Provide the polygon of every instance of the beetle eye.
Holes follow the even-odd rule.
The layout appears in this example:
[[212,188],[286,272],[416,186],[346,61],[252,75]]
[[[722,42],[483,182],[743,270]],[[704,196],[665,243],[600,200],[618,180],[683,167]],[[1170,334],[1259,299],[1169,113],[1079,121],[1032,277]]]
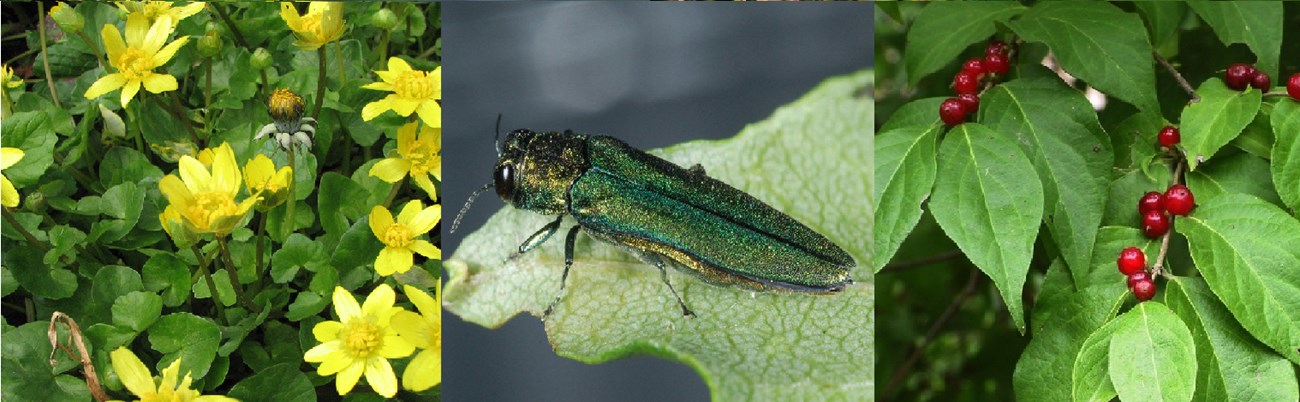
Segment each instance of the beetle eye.
[[504,200],[509,201],[513,200],[514,190],[514,178],[515,172],[512,164],[503,164],[496,169],[494,173],[494,186],[498,196]]

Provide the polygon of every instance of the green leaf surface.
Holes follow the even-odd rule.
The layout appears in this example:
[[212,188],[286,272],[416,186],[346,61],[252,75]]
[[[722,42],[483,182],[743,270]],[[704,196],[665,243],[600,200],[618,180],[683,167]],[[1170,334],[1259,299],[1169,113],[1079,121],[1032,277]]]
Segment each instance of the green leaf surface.
[[875,139],[875,152],[876,156],[875,177],[877,186],[873,197],[878,207],[875,211],[875,241],[876,271],[882,269],[893,256],[920,219],[923,212],[921,205],[929,196],[934,184],[937,167],[937,139],[944,127],[937,125],[923,126],[909,126],[880,134]]
[[[232,283],[224,268],[211,272],[213,283],[217,289],[217,299],[223,306],[232,306],[236,301],[236,297]],[[209,290],[207,279],[200,279],[193,282],[193,293],[196,298],[211,298],[213,293]]]
[[130,181],[115,186],[107,190],[101,198],[101,213],[112,219],[97,220],[92,226],[90,236],[91,241],[114,242],[126,236],[137,223],[143,210],[145,199],[145,190]]
[[[1177,52],[1179,29],[1183,22],[1187,11],[1187,6],[1181,2],[1165,1],[1142,1],[1133,3],[1142,14],[1147,23],[1146,25],[1153,45],[1165,58],[1172,58]],[[1170,49],[1170,52],[1165,52],[1164,49]]]
[[1041,181],[1044,194],[1044,219],[1048,230],[1072,272],[1076,282],[1082,280],[1092,254],[1092,246],[1106,206],[1108,178],[1114,158],[1109,137],[1102,128],[1091,105],[1081,92],[1065,86],[1057,79],[1026,79],[1012,81],[994,87],[984,95],[981,108],[980,122],[1016,141],[1033,164]]
[[305,373],[299,371],[298,366],[293,364],[278,364],[257,370],[254,374],[242,380],[233,387],[225,396],[236,398],[243,402],[307,402],[316,401],[316,394],[310,381]]
[[1152,191],[1164,192],[1173,174],[1166,169],[1155,169],[1158,174],[1158,179],[1154,179],[1139,170],[1132,170],[1115,179],[1110,185],[1106,209],[1102,224],[1108,226],[1118,226],[1141,227],[1141,218],[1135,206],[1140,198],[1147,192]]
[[994,281],[1018,329],[1024,333],[1025,321],[1021,297],[1044,209],[1044,194],[1042,185],[1031,161],[1021,150],[1014,139],[976,123],[968,123],[952,128],[940,146],[938,177],[929,207],[937,222],[968,258]]
[[1279,195],[1285,205],[1290,208],[1293,214],[1300,210],[1300,101],[1284,100],[1279,102],[1274,106],[1271,120],[1275,141],[1272,151],[1271,164],[1272,179]]
[[1196,386],[1197,365],[1194,342],[1190,331],[1180,318],[1163,304],[1152,302],[1143,302],[1119,317],[1120,322],[1109,342],[1109,370],[1110,378],[1120,399],[1128,401],[1191,401]]
[[922,78],[950,64],[960,62],[957,57],[969,46],[976,43],[983,43],[996,32],[995,22],[1003,22],[1025,11],[1025,7],[1016,2],[1004,1],[993,1],[989,2],[937,2],[927,5],[917,17],[908,31],[905,60],[909,85],[915,86]]
[[98,170],[100,182],[106,189],[124,183],[138,183],[150,178],[158,180],[164,176],[162,170],[150,163],[144,155],[134,149],[119,146],[110,148],[104,155]]
[[368,216],[359,219],[345,232],[333,252],[329,263],[338,269],[341,273],[345,273],[355,268],[374,263],[377,255],[385,247],[375,236],[368,222]]
[[142,278],[145,289],[151,292],[161,292],[164,304],[170,307],[178,306],[189,298],[191,288],[190,283],[191,278],[189,266],[173,254],[167,253],[158,253],[149,258],[142,269]]
[[1295,268],[1300,266],[1300,222],[1272,204],[1246,194],[1231,194],[1217,197],[1197,206],[1188,217],[1178,219],[1175,229],[1187,237],[1192,258],[1210,288],[1249,333],[1293,362],[1300,364],[1300,309],[1300,270]]
[[915,126],[929,126],[942,124],[938,113],[939,107],[946,98],[942,97],[935,97],[931,98],[919,99],[907,103],[897,109],[881,127],[878,136],[897,129]]
[[1125,101],[1141,110],[1156,111],[1160,109],[1155,94],[1155,80],[1151,45],[1142,21],[1136,14],[1125,12],[1108,2],[1044,2],[1036,5],[1018,19],[1006,24],[1026,41],[1044,43],[1050,48],[1063,69],[1101,91]]
[[148,292],[136,291],[118,297],[112,306],[113,325],[126,327],[141,333],[159,318],[162,311],[162,298],[156,294]]
[[1294,369],[1289,362],[1250,336],[1200,278],[1175,277],[1167,283],[1164,301],[1190,328],[1195,344],[1198,371],[1195,401],[1283,401],[1300,400],[1300,394]]
[[0,132],[4,132],[0,139],[0,143],[3,147],[18,148],[24,152],[23,158],[11,166],[3,170],[3,175],[18,188],[36,183],[41,176],[53,162],[52,152],[57,139],[56,135],[52,130],[50,118],[46,114],[39,112],[22,112],[7,116],[0,125]]
[[[1078,354],[1087,338],[1097,329],[1111,320],[1128,297],[1128,290],[1117,281],[1076,290],[1064,262],[1058,259],[1049,269],[1031,314],[1031,338],[1027,347],[1018,360],[1013,377],[1013,386],[1018,400],[1067,401],[1072,399],[1073,369]],[[1106,235],[1104,230],[1099,237]]]
[[326,255],[322,246],[303,235],[295,232],[289,236],[286,241],[273,255],[271,259],[272,266],[270,274],[275,283],[285,283],[293,279],[299,269],[314,261],[324,259]]
[[[643,352],[687,363],[700,372],[716,400],[850,400],[873,394],[871,212],[862,204],[870,198],[871,135],[873,100],[866,96],[873,79],[870,71],[829,80],[796,102],[779,109],[768,120],[750,125],[734,139],[689,143],[651,152],[681,166],[703,165],[709,174],[792,216],[845,249],[860,264],[851,271],[856,282],[835,295],[817,295],[786,291],[758,292],[706,284],[679,270],[669,269],[670,281],[698,316],[684,318],[655,267],[641,262],[620,247],[579,235],[573,266],[562,300],[544,324],[557,354],[593,364]],[[557,295],[563,263],[563,242],[556,238],[522,255],[512,255],[522,241],[553,218],[507,207],[468,237],[445,264],[450,275],[444,302],[448,310],[471,322],[495,328],[522,311],[538,315]]]
[[366,199],[369,195],[362,186],[349,178],[334,172],[327,172],[321,176],[320,194],[326,194],[330,196],[318,197],[319,218],[323,229],[332,236],[342,236],[348,228],[348,221],[356,219],[370,212],[364,207],[369,204],[353,201]]
[[1072,377],[1072,400],[1078,402],[1104,402],[1112,400],[1117,395],[1114,386],[1109,377],[1109,346],[1112,337],[1123,321],[1118,319],[1112,319],[1087,337],[1080,348],[1074,362]]
[[1257,90],[1237,91],[1229,88],[1218,78],[1209,78],[1195,90],[1200,99],[1184,108],[1180,118],[1181,143],[1186,153],[1190,170],[1195,171],[1198,166],[1208,160],[1222,147],[1238,136],[1251,121],[1259,110],[1261,102],[1261,93]]
[[[65,353],[51,354],[52,347],[47,336],[49,321],[35,321],[5,332],[0,339],[0,363],[4,368],[0,372],[0,392],[4,395],[6,400],[16,400],[42,402],[91,401],[89,392],[83,381],[71,375],[61,374],[69,368],[71,361]],[[58,359],[60,369],[53,369],[50,363],[51,355]],[[67,339],[66,330],[61,330],[60,339]]]
[[1276,104],[1282,102],[1262,102],[1260,110],[1253,119],[1243,130],[1241,134],[1230,142],[1231,145],[1258,157],[1265,159],[1270,159],[1275,140],[1275,136],[1270,123],[1272,112]]
[[217,325],[207,319],[188,313],[181,312],[166,315],[157,320],[148,330],[148,338],[152,349],[165,354],[153,372],[159,372],[178,359],[182,360],[179,368],[181,373],[189,372],[193,377],[200,378],[206,375],[215,357],[221,333]]
[[1270,165],[1268,161],[1247,153],[1242,152],[1223,156],[1206,164],[1200,170],[1186,174],[1186,184],[1199,204],[1221,195],[1242,193],[1251,195],[1280,206],[1282,203],[1270,178]]
[[292,303],[288,307],[285,317],[291,321],[299,321],[307,317],[313,316],[324,310],[330,303],[330,299],[323,297],[318,293],[307,291],[309,292],[300,292]]
[[1266,72],[1272,77],[1281,77],[1278,73],[1278,65],[1283,37],[1283,6],[1281,2],[1260,1],[1256,2],[1224,2],[1190,1],[1186,3],[1212,28],[1225,46],[1234,43],[1246,44],[1257,55],[1256,68]]
[[[62,299],[73,295],[78,286],[77,276],[65,268],[53,268],[44,264],[40,253],[36,250],[11,250],[0,254],[3,261],[3,266],[9,269],[21,286],[33,295],[53,299]],[[15,246],[19,244],[6,242],[5,249],[9,248],[11,244]]]

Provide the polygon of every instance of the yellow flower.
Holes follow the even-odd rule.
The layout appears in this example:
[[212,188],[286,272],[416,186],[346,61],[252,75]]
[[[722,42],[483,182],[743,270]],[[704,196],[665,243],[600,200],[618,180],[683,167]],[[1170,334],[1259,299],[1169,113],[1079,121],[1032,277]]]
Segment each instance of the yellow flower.
[[6,65],[0,65],[0,84],[1,82],[5,88],[15,88],[23,85],[24,81],[20,78],[14,76],[14,73],[11,67]]
[[337,374],[336,389],[341,396],[351,391],[360,378],[364,374],[368,384],[380,395],[390,398],[397,393],[397,380],[388,359],[408,356],[414,351],[414,347],[398,335],[390,325],[391,318],[404,309],[394,307],[395,293],[387,284],[380,284],[366,299],[363,305],[359,306],[355,298],[343,287],[335,287],[332,299],[339,321],[325,321],[316,325],[312,331],[316,339],[322,343],[305,352],[304,361],[322,364],[317,369],[318,375],[325,376]]
[[274,162],[263,154],[258,154],[245,165],[243,172],[249,194],[259,194],[261,199],[258,203],[258,208],[262,210],[268,210],[285,201],[288,197],[288,187],[289,181],[292,176],[292,168],[288,166],[276,170]]
[[310,2],[307,14],[300,15],[294,5],[289,2],[281,2],[281,16],[297,38],[294,45],[303,50],[315,50],[328,43],[338,40],[343,33],[345,28],[342,14],[343,8],[343,3],[337,2]]
[[409,174],[419,187],[425,191],[431,198],[436,198],[436,189],[429,177],[431,175],[441,181],[441,159],[440,150],[441,128],[437,127],[424,126],[416,133],[418,122],[411,122],[400,128],[397,133],[398,139],[397,152],[398,156],[386,158],[372,166],[368,175],[377,177],[386,182],[395,183],[401,180]]
[[[5,207],[17,207],[20,201],[20,197],[14,185],[4,176],[0,174],[0,186],[2,186],[2,194],[0,194],[0,203]],[[24,152],[18,148],[4,147],[0,149],[0,169],[7,169],[23,158]]]
[[369,224],[376,237],[385,244],[385,248],[379,253],[375,263],[376,272],[382,276],[407,272],[413,265],[413,251],[428,258],[441,259],[441,250],[428,241],[416,238],[432,229],[441,218],[441,205],[437,204],[424,208],[419,200],[412,200],[406,204],[400,212],[395,223],[389,210],[382,206],[375,206],[369,216]]
[[160,16],[167,16],[171,18],[173,22],[178,23],[185,18],[196,14],[205,7],[205,3],[201,2],[196,2],[180,7],[174,7],[172,1],[126,1],[122,2],[116,2],[119,8],[129,13],[139,13],[145,16],[150,24],[154,23]]
[[111,365],[124,386],[141,401],[196,402],[237,402],[235,398],[213,395],[201,395],[199,391],[189,388],[192,380],[190,373],[186,373],[183,379],[178,382],[181,359],[175,361],[162,371],[162,378],[160,383],[156,383],[150,371],[131,350],[120,347],[110,353]]
[[365,84],[363,88],[394,92],[383,99],[367,104],[362,111],[363,120],[368,121],[388,110],[392,110],[405,118],[415,111],[424,123],[433,127],[441,128],[441,108],[437,101],[441,96],[441,66],[430,72],[415,70],[404,60],[396,57],[391,57],[388,62],[388,71],[375,71],[383,81]]
[[215,150],[211,171],[198,160],[190,156],[182,156],[179,162],[180,178],[175,175],[167,175],[159,183],[160,190],[170,203],[160,217],[167,227],[167,218],[179,217],[184,226],[195,233],[214,233],[221,237],[229,234],[257,202],[259,197],[249,197],[238,203],[234,200],[240,189],[242,179],[232,149],[228,143],[224,143]]
[[115,25],[109,23],[103,27],[101,34],[106,50],[109,62],[118,72],[101,77],[86,91],[85,98],[92,99],[120,88],[122,104],[125,108],[142,86],[151,93],[158,93],[175,90],[179,87],[174,76],[163,73],[156,73],[152,70],[169,61],[188,40],[188,36],[181,37],[169,44],[164,45],[173,25],[171,17],[162,15],[150,26],[144,14],[134,13],[129,15],[126,24],[126,35],[125,42]]
[[430,297],[427,293],[409,285],[404,285],[404,291],[419,311],[419,315],[410,311],[399,311],[392,319],[392,325],[403,339],[407,340],[422,351],[417,354],[403,372],[402,381],[403,387],[418,392],[426,390],[439,384],[441,380],[441,289],[440,284],[437,293],[437,298]]

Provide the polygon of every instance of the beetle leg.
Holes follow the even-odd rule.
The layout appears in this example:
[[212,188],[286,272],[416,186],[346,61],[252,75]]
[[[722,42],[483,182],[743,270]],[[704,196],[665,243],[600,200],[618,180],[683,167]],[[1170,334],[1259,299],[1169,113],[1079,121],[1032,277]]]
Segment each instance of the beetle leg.
[[666,272],[665,265],[662,258],[656,257],[655,260],[655,264],[661,272],[661,278],[664,283],[671,291],[682,310],[684,316],[696,316],[686,305],[669,281]]
[[[554,307],[561,299],[570,269],[573,262],[574,250],[577,235],[581,227],[576,225],[571,228],[566,236],[565,245],[565,261],[560,290],[555,299],[543,312],[543,321],[552,312]],[[557,225],[559,220],[554,223]]]
[[519,254],[523,254],[545,242],[547,240],[557,231],[563,217],[563,215],[558,215],[556,219],[528,237],[518,248]]

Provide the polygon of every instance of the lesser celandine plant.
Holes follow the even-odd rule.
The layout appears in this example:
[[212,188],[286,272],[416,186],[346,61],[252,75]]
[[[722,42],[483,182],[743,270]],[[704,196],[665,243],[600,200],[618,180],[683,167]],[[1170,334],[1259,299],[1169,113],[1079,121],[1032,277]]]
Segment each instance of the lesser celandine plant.
[[[430,320],[440,278],[436,230],[441,210],[438,193],[440,150],[436,126],[393,114],[365,119],[360,110],[384,96],[362,86],[382,81],[391,55],[403,57],[413,70],[434,71],[440,66],[438,4],[222,2],[68,2],[46,10],[43,2],[14,5],[34,15],[15,23],[32,49],[17,49],[0,70],[3,104],[0,164],[3,168],[3,263],[0,268],[5,359],[2,382],[5,400],[252,401],[286,395],[312,401],[316,396],[439,400],[436,324]],[[407,161],[383,172],[400,176],[389,183],[369,173],[387,157]],[[381,27],[369,23],[378,14],[404,22]],[[372,210],[389,212],[388,222],[371,220]]]

